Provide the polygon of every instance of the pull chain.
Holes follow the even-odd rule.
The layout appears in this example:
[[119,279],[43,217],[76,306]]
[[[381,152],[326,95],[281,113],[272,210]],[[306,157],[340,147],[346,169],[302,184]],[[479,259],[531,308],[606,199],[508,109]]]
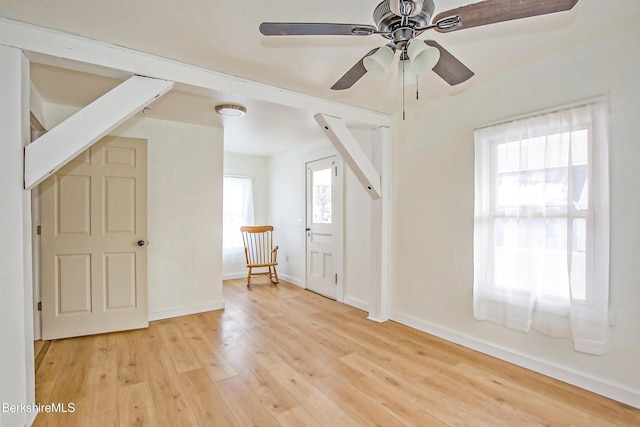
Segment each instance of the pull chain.
[[403,122],[406,118],[405,109],[405,60],[402,60],[402,108]]

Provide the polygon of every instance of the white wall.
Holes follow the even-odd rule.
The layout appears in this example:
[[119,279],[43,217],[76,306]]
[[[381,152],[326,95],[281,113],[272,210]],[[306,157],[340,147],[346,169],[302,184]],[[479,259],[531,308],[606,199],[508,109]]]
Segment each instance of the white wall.
[[[463,343],[480,348],[640,407],[640,285],[640,264],[637,259],[640,236],[640,193],[636,188],[640,178],[637,115],[640,110],[640,82],[636,70],[640,69],[640,31],[635,27],[626,27],[610,37],[556,57],[540,60],[510,74],[482,83],[481,77],[466,91],[433,103],[411,103],[406,122],[394,117],[393,186],[394,225],[393,229],[392,318]],[[472,306],[473,256],[474,147],[473,129],[486,124],[536,111],[608,94],[611,104],[611,243],[610,306],[617,319],[613,330],[613,352],[600,357],[576,353],[568,340],[553,339],[534,332],[525,334],[494,324],[474,320]]]
[[279,258],[278,273],[282,279],[300,286],[304,284],[305,266],[305,157],[307,153],[330,147],[330,143],[327,139],[315,142],[269,157],[269,218],[277,233],[273,236],[279,246],[278,260]]
[[[267,157],[225,152],[224,155],[224,174],[227,175],[248,177],[252,178],[252,182],[255,225],[262,225],[269,224],[269,200],[268,161]],[[224,279],[238,278],[245,277],[247,273],[244,251],[227,250],[223,255],[223,261],[222,266]]]
[[[20,50],[0,46],[0,68],[3,74],[0,83],[0,168],[0,253],[0,402],[15,405],[25,404],[32,405],[35,401],[35,386],[33,337],[31,229],[31,192],[23,190],[23,147],[30,142],[29,117],[29,67],[27,59]],[[35,416],[34,412],[0,412],[0,425],[11,427],[30,424]]]
[[[333,146],[327,138],[305,145],[269,158],[269,186],[270,202],[269,207],[271,222],[277,229],[277,243],[280,247],[278,256],[279,262],[278,272],[283,279],[300,286],[304,284],[305,266],[305,162],[311,160],[314,152],[325,151]],[[364,310],[368,309],[369,295],[371,247],[370,238],[370,209],[371,199],[351,170],[345,164],[344,202],[344,302]],[[365,152],[369,152],[371,148],[370,132],[354,130],[354,137],[359,141]]]
[[[148,139],[148,291],[150,320],[209,310],[223,308],[221,253],[223,138],[222,129],[149,119],[136,116],[114,131],[113,135]],[[78,109],[48,104],[46,108],[48,126],[52,126],[74,113]]]

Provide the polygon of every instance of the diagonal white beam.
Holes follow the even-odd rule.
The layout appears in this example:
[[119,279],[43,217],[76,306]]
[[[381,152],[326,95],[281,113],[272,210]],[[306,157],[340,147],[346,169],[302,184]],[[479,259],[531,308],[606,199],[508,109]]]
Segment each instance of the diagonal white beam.
[[338,151],[344,159],[374,201],[381,198],[381,178],[377,171],[364,151],[356,140],[342,119],[321,114],[317,114],[315,118]]
[[112,90],[96,100],[36,140],[25,148],[24,187],[28,190],[33,188],[104,136],[144,108],[173,87],[174,83],[169,81],[137,76],[133,76]]

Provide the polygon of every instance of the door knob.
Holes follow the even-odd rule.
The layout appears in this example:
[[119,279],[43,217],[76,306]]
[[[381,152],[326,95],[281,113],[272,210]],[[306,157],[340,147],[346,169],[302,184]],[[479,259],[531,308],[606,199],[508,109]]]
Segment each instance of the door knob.
[[145,246],[146,243],[145,240],[138,240],[137,243],[137,245],[141,247],[144,246]]

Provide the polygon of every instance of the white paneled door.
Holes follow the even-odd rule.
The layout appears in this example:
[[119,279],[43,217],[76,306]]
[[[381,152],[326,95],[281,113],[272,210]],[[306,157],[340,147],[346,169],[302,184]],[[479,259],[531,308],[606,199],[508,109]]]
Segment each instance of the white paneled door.
[[337,157],[333,156],[307,163],[306,192],[306,232],[307,236],[306,253],[306,285],[307,289],[336,300],[338,296],[339,273],[342,254],[341,246],[342,242],[342,192],[338,185],[343,181],[339,177],[342,173]]
[[42,330],[43,339],[53,339],[148,327],[147,292],[147,263],[146,244],[147,222],[146,183],[147,167],[146,140],[117,137],[106,137],[78,156],[58,172],[41,184],[41,266]]

